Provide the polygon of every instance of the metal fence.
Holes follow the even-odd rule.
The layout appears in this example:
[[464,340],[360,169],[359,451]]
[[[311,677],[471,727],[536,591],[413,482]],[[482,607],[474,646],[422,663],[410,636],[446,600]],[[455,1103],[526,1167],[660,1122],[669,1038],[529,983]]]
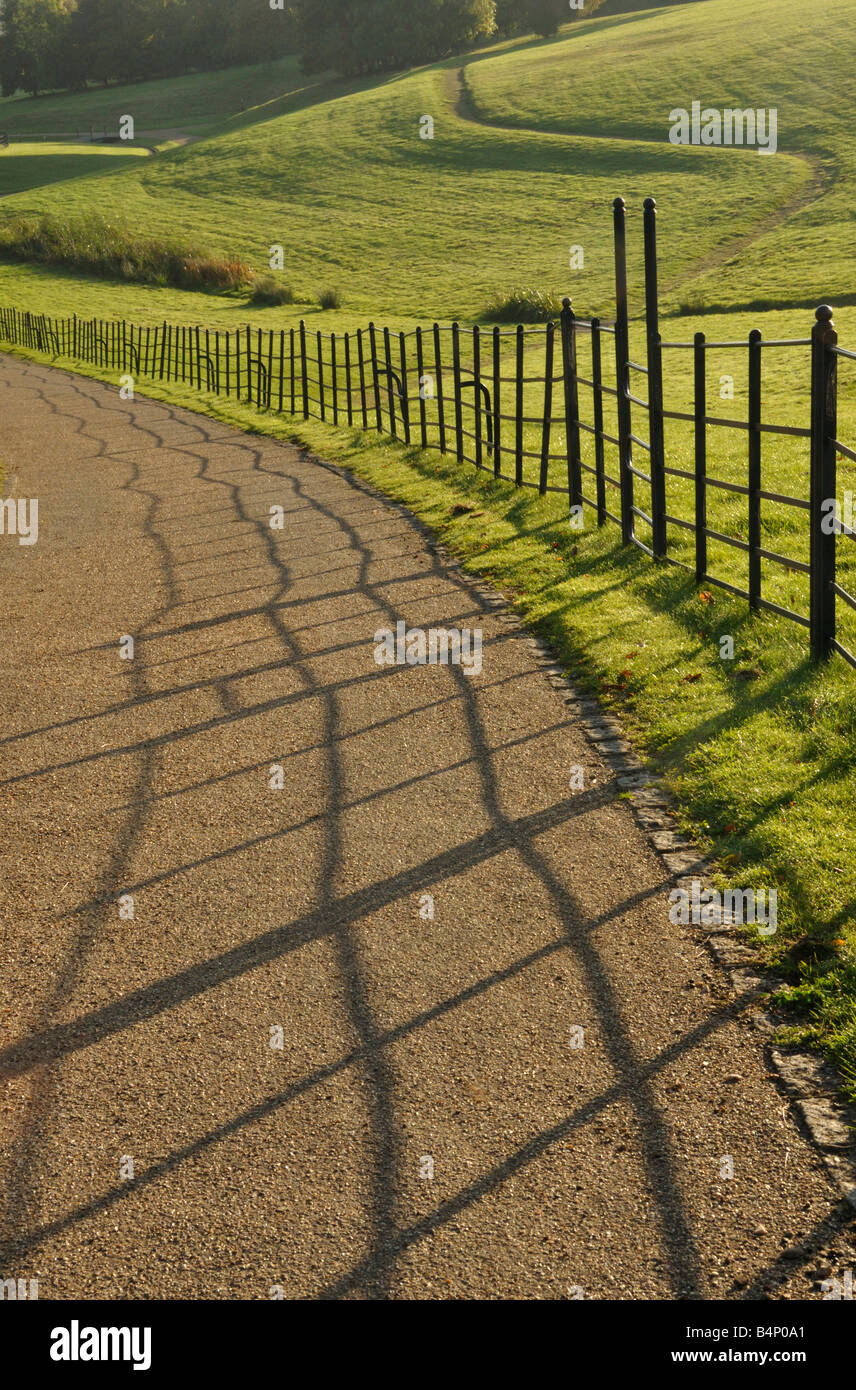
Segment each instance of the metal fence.
[[[644,203],[644,364],[631,357],[625,202],[619,197],[613,206],[616,305],[613,322],[577,319],[567,298],[557,322],[528,326],[462,329],[457,323],[400,333],[372,325],[352,333],[311,331],[305,322],[284,331],[240,328],[230,332],[173,324],[143,327],[120,319],[55,318],[0,307],[0,339],[136,377],[165,380],[303,418],[380,432],[417,448],[437,450],[520,487],[567,495],[572,517],[589,509],[599,526],[615,523],[625,543],[692,572],[698,584],[712,584],[808,629],[813,653],[822,658],[835,651],[856,667],[854,652],[844,643],[836,600],[856,611],[856,597],[838,580],[856,576],[852,515],[837,496],[839,458],[856,464],[856,451],[837,439],[838,361],[856,356],[838,345],[830,308],[818,307],[811,335],[801,339],[766,339],[755,329],[746,340],[710,341],[699,331],[691,341],[664,341],[660,334],[655,200]],[[804,387],[804,424],[780,424],[764,419],[764,359],[775,352],[788,354],[797,397]],[[709,414],[710,362],[721,351],[745,366],[745,418]],[[745,454],[720,446],[721,464],[731,450],[730,477],[714,476],[707,467],[714,437],[745,440]],[[790,462],[762,457],[765,435],[788,441],[798,452]],[[803,603],[780,590],[771,566],[791,584],[799,576],[807,589]],[[762,486],[762,461],[766,470],[798,479],[796,487]],[[772,536],[785,535],[796,554],[783,554],[765,534],[765,523]],[[665,405],[663,367],[670,353],[669,390],[680,399]],[[688,432],[683,440],[667,441],[667,426]],[[647,399],[637,393],[636,377],[647,378]],[[640,414],[648,419],[647,440],[637,433]],[[648,472],[636,464],[644,452]]]

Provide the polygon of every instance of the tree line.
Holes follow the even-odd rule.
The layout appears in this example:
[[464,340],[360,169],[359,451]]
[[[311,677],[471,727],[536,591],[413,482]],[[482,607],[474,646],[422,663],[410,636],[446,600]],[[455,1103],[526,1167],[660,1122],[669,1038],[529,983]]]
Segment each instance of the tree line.
[[0,0],[0,87],[5,97],[21,89],[34,95],[51,90],[81,90],[92,83],[128,82],[260,62],[300,52],[304,70],[354,74],[406,67],[440,58],[487,40],[522,33],[552,34],[566,21],[592,13],[604,0],[584,0],[583,8],[575,8],[576,0]]

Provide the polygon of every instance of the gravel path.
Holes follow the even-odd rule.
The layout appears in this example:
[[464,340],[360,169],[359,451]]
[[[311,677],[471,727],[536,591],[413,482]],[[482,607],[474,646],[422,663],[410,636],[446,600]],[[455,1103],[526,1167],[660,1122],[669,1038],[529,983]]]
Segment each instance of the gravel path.
[[[838,1197],[772,1079],[746,1000],[731,996],[696,933],[668,923],[668,878],[614,782],[520,632],[439,555],[403,511],[295,450],[154,402],[123,403],[114,388],[0,356],[5,492],[40,499],[38,545],[2,535],[2,1037],[0,1041],[0,1277],[38,1277],[40,1298],[268,1298],[278,1285],[286,1297],[429,1298],[818,1298],[818,1271],[853,1259]],[[438,665],[378,667],[373,633],[402,619],[411,627],[480,627],[485,641],[481,674]],[[585,768],[585,790],[569,789],[570,765]],[[122,636],[135,637],[134,660],[119,659]],[[284,529],[269,526],[272,505],[284,508]],[[284,768],[283,789],[270,788],[271,765]],[[122,896],[132,895],[134,920],[121,917]]]

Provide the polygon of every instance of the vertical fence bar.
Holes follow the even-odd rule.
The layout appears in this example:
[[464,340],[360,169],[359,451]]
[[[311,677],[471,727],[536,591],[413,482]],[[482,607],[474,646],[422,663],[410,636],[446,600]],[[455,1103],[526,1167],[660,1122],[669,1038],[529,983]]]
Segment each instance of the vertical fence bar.
[[325,388],[322,337],[320,329],[316,335],[316,342],[317,356],[320,417],[322,421],[326,420]]
[[481,342],[479,329],[477,325],[472,329],[473,343],[474,412],[475,454],[476,468],[483,468],[483,441],[482,418],[481,385]]
[[517,326],[516,349],[515,430],[515,486],[521,486],[523,482],[523,390],[524,360],[524,330],[522,324]]
[[667,552],[667,542],[663,397],[662,353],[659,327],[658,276],[656,234],[656,201],[648,197],[644,203],[644,247],[648,384],[652,535],[652,548],[656,556],[663,557]]
[[346,401],[347,421],[349,426],[353,426],[353,410],[352,387],[351,373],[352,369],[351,364],[351,338],[349,332],[345,332],[344,338],[345,371]]
[[626,256],[626,212],[624,199],[619,197],[614,200],[614,249],[616,306],[615,344],[619,451],[619,475],[621,494],[622,541],[626,544],[634,538],[632,454],[632,420],[629,396],[629,337]]
[[812,653],[816,659],[825,659],[830,655],[836,628],[836,598],[834,588],[836,569],[836,531],[825,519],[830,514],[836,518],[840,515],[836,494],[837,453],[834,441],[837,436],[837,358],[832,350],[839,340],[833,321],[833,311],[827,304],[817,307],[812,334],[811,473],[810,612]]
[[442,454],[446,454],[445,408],[444,403],[444,396],[441,355],[441,335],[439,325],[435,322],[433,327],[436,388],[436,396],[438,416],[439,446]]
[[424,351],[422,328],[417,326],[416,334],[417,377],[418,385],[420,428],[420,438],[422,450],[427,448],[427,420],[425,394]]
[[460,338],[459,324],[455,321],[452,326],[453,362],[453,381],[455,416],[456,455],[458,463],[464,460],[461,385]]
[[369,329],[371,362],[372,382],[375,404],[376,426],[378,432],[383,432],[377,349],[377,338],[375,325],[370,322]]
[[167,328],[167,323],[164,322],[161,333],[161,345],[159,369],[159,379],[163,381],[164,373]]
[[706,338],[704,332],[696,332],[694,340],[694,443],[695,505],[695,558],[696,582],[701,583],[707,572],[707,502],[706,479]]
[[383,331],[384,339],[384,347],[386,370],[387,395],[390,423],[390,431],[393,438],[397,438],[397,432],[393,388],[393,382],[391,364],[391,346],[389,329],[385,327]]
[[266,388],[266,408],[270,410],[272,401],[274,356],[273,351],[273,329],[268,329],[268,358]]
[[545,383],[539,482],[539,491],[542,495],[546,493],[548,480],[549,454],[551,431],[555,324],[551,321],[546,324],[545,343]]
[[762,368],[761,331],[756,329],[750,333],[749,342],[748,405],[748,474],[747,483],[749,490],[748,542],[749,546],[749,600],[751,609],[758,609],[761,590],[761,558],[760,554],[761,538],[761,460],[762,438],[760,427],[762,410]]
[[570,507],[582,507],[581,449],[580,442],[579,410],[577,371],[576,322],[570,299],[566,297],[563,301],[561,324],[567,470],[569,501]]
[[357,334],[358,368],[359,373],[362,425],[364,430],[368,429],[367,395],[366,390],[364,349],[362,329],[358,329]]
[[498,324],[493,330],[493,467],[495,477],[501,476],[501,415],[500,398],[501,376],[501,336]]
[[309,407],[307,365],[306,334],[305,322],[301,320],[299,326],[300,341],[301,367],[302,405],[304,419],[309,419]]
[[262,385],[265,375],[264,370],[262,344],[262,331],[260,327],[257,330],[257,349],[256,356],[257,360],[256,383],[256,404],[260,408],[265,404],[267,393],[267,389],[263,393]]
[[331,353],[332,402],[333,414],[333,421],[334,425],[338,425],[338,398],[337,365],[336,336],[334,331],[330,333]]
[[409,445],[411,441],[409,401],[409,392],[406,347],[406,338],[403,331],[399,336],[399,350],[401,381],[401,408],[403,420],[404,436],[405,443]]
[[295,330],[292,326],[290,330],[289,346],[290,358],[290,412],[294,416],[296,408],[295,358]]
[[[196,373],[197,381],[197,389],[201,391],[201,361],[200,338],[200,329],[198,325],[195,328]],[[206,331],[206,352],[207,350],[207,329]]]
[[246,369],[247,391],[247,401],[252,403],[252,351],[251,328],[248,324],[245,331],[246,335]]
[[603,526],[607,520],[606,511],[606,491],[603,426],[602,353],[600,323],[599,317],[591,320],[591,348],[593,409],[597,514],[598,526]]

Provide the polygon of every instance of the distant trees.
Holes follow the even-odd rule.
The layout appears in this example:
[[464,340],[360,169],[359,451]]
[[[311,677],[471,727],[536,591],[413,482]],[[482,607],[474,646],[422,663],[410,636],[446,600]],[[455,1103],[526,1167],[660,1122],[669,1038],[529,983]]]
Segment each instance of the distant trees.
[[534,33],[545,37],[556,33],[561,25],[573,20],[589,17],[603,4],[605,0],[585,0],[580,8],[572,7],[568,0],[495,0],[497,29],[500,34],[505,35]]
[[262,61],[296,51],[298,1],[271,0],[0,0],[0,85],[4,96],[21,89],[35,94],[53,88],[78,88],[92,82],[128,81]]
[[604,0],[586,0],[582,10],[571,8],[570,0],[0,0],[0,86],[5,96],[21,88],[34,94],[54,88],[81,88],[90,83],[124,82],[262,61],[299,51],[308,71],[330,70],[347,74],[406,67],[443,57],[496,34],[528,33],[553,34],[561,23],[592,13]]
[[304,67],[310,71],[329,69],[348,74],[408,66],[444,56],[495,30],[495,0],[302,0],[300,7],[300,46]]

